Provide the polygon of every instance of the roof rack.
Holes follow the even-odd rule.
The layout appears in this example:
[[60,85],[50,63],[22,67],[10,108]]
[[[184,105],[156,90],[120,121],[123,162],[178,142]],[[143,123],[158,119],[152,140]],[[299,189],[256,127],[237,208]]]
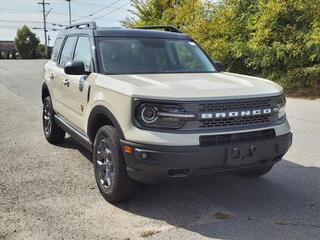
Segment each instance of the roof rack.
[[180,28],[169,25],[157,25],[153,26],[149,26],[137,27],[137,29],[163,29],[165,31],[179,33],[183,33],[178,29]]
[[93,22],[88,22],[78,23],[71,25],[70,25],[65,28],[67,31],[67,29],[80,28],[78,29],[83,28],[96,29],[96,24],[93,20]]

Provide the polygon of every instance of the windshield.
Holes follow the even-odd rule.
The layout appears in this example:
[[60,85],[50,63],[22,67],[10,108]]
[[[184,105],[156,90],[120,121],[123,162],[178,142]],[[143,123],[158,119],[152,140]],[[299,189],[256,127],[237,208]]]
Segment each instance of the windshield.
[[147,38],[100,38],[97,43],[101,67],[104,73],[109,74],[134,74],[157,73],[202,73],[215,72],[215,68],[211,62],[201,49],[193,42],[188,40],[167,39]]

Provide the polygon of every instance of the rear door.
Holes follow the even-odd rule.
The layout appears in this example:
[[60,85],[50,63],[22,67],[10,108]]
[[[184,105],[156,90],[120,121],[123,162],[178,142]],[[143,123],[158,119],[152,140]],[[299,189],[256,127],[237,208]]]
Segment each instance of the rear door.
[[65,118],[69,117],[68,116],[68,112],[69,110],[67,106],[66,100],[64,97],[64,93],[71,87],[68,83],[69,80],[68,75],[67,76],[64,72],[64,67],[67,62],[73,60],[74,48],[76,44],[78,36],[69,36],[65,38],[64,44],[60,55],[60,59],[58,65],[57,63],[57,68],[55,80],[57,85],[57,94],[58,92],[56,99],[56,108],[57,112],[63,116]]
[[64,38],[62,37],[58,37],[55,42],[50,61],[45,65],[45,70],[44,75],[47,83],[50,90],[50,94],[54,109],[57,111],[56,103],[56,99],[62,98],[61,89],[62,91],[61,86],[57,79],[58,73],[60,71],[58,66],[57,66],[59,59],[59,55]]
[[68,79],[68,87],[63,87],[63,98],[65,107],[68,109],[65,116],[67,120],[68,120],[79,129],[83,131],[83,114],[85,109],[87,105],[87,100],[88,96],[89,86],[87,79],[90,75],[93,70],[93,64],[89,37],[85,35],[80,35],[77,42],[74,53],[73,60],[76,61],[80,61],[84,62],[85,70],[89,75],[65,75],[65,78]]

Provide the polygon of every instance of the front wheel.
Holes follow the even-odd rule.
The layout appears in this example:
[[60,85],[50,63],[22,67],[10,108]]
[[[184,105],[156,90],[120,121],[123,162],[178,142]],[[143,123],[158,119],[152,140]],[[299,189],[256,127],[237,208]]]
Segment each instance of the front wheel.
[[128,177],[126,168],[126,164],[123,157],[120,144],[118,135],[114,127],[106,125],[100,128],[97,133],[95,138],[93,150],[93,158],[95,178],[100,192],[102,195],[108,202],[113,203],[120,202],[126,200],[131,194],[134,188],[134,182]]
[[266,174],[272,169],[273,165],[269,166],[266,166],[258,169],[250,170],[239,173],[239,175],[246,177],[253,178],[261,176]]

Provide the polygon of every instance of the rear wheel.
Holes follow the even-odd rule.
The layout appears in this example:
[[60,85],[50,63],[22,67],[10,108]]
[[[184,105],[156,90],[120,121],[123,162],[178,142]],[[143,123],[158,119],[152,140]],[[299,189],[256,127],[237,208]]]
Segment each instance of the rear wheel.
[[43,105],[43,111],[42,118],[44,135],[48,142],[55,144],[59,143],[63,141],[65,136],[65,131],[57,125],[54,119],[54,113],[50,96],[49,96],[45,98]]
[[261,176],[266,174],[271,170],[273,166],[271,165],[272,166],[267,166],[262,168],[251,170],[239,173],[242,176],[252,178]]
[[95,138],[93,151],[93,155],[94,171],[96,180],[99,190],[102,195],[108,202],[113,203],[120,202],[126,200],[131,194],[134,189],[135,182],[128,177],[126,168],[126,164],[123,158],[120,144],[118,135],[114,127],[106,125],[100,128],[97,133]]

